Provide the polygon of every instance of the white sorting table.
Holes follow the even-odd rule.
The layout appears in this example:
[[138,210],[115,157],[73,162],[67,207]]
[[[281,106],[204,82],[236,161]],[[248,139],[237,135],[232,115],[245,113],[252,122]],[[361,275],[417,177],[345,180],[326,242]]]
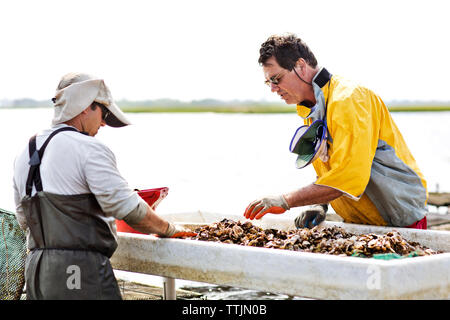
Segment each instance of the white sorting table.
[[[246,247],[237,245],[178,239],[163,239],[148,235],[119,233],[118,248],[110,261],[115,269],[161,276],[167,278],[182,279],[284,294],[321,299],[450,299],[450,232],[369,226],[334,222],[324,222],[322,226],[337,225],[352,233],[368,233],[372,232],[382,234],[394,229],[398,230],[406,239],[418,242],[433,249],[446,252],[432,256],[398,259],[389,261],[354,257],[342,257],[331,255],[252,247]],[[207,224],[221,220],[224,216],[200,212],[165,215],[168,220],[185,224],[203,223]],[[285,230],[294,228],[292,220],[271,216],[258,221],[252,221],[255,225]],[[238,220],[244,217],[227,215],[229,219]]]

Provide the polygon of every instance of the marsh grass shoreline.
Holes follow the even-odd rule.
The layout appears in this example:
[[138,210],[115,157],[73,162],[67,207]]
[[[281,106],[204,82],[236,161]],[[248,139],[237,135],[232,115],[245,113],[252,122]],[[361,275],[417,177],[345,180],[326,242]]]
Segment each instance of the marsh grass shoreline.
[[[192,105],[194,106],[132,106],[134,107],[121,106],[123,111],[132,113],[155,112],[206,112],[229,113],[296,113],[296,106],[278,105],[242,105],[198,106]],[[388,107],[391,112],[431,112],[450,111],[450,105],[419,105],[403,106],[399,105],[397,106],[392,106]]]
[[[296,113],[296,107],[292,105],[270,104],[242,104],[205,105],[186,104],[186,105],[132,105],[132,106],[124,104],[118,103],[119,107],[125,112],[134,113],[200,113],[204,112],[225,113],[259,113],[263,114],[290,113]],[[450,105],[439,105],[400,105],[388,106],[389,112],[433,112],[450,111]],[[51,108],[51,106],[17,106],[11,107],[5,106],[0,108],[0,110],[4,109]]]

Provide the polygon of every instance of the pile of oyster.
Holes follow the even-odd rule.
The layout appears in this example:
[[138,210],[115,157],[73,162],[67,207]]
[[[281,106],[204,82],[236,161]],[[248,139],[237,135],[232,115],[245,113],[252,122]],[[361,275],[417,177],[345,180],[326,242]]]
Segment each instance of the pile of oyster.
[[197,236],[189,238],[195,240],[210,241],[260,247],[282,249],[296,251],[309,252],[347,256],[371,257],[375,254],[382,254],[391,253],[406,256],[412,253],[416,256],[430,255],[440,253],[425,247],[416,242],[407,241],[395,230],[382,235],[372,233],[358,235],[347,232],[343,228],[335,226],[323,228],[315,227],[311,229],[304,228],[295,230],[283,231],[272,229],[263,229],[248,222],[233,221],[225,218],[224,220],[205,226],[196,229]]

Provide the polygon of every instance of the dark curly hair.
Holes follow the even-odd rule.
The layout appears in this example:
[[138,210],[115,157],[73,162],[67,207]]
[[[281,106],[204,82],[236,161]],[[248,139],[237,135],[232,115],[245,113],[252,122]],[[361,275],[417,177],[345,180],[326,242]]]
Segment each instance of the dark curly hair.
[[285,35],[272,35],[261,45],[260,54],[258,61],[261,65],[264,65],[270,57],[274,56],[277,62],[281,67],[290,71],[294,68],[295,64],[299,58],[303,58],[311,67],[315,68],[317,65],[317,61],[314,55],[306,44],[294,34],[290,33]]

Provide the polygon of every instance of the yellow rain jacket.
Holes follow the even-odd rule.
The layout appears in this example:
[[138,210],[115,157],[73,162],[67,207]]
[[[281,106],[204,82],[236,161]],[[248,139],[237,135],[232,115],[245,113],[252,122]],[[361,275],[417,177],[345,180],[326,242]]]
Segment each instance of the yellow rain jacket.
[[426,212],[427,191],[426,182],[385,104],[377,95],[368,89],[345,80],[338,76],[332,75],[329,81],[316,81],[327,69],[321,69],[313,80],[313,84],[317,103],[313,109],[298,104],[297,111],[307,126],[317,119],[326,117],[328,129],[328,161],[324,162],[320,159],[314,160],[313,165],[318,177],[315,184],[327,186],[341,191],[345,194],[330,203],[337,214],[341,216],[345,222],[376,225],[401,227],[410,225],[423,218]]

